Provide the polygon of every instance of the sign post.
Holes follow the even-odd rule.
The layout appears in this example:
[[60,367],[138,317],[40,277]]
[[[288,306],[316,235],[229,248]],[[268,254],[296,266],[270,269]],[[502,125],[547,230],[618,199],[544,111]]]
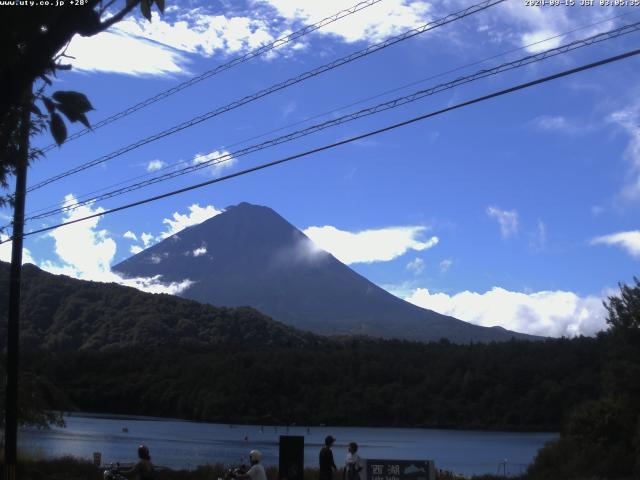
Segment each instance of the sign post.
[[288,436],[282,435],[279,439],[279,471],[278,480],[303,480],[304,466],[304,436]]

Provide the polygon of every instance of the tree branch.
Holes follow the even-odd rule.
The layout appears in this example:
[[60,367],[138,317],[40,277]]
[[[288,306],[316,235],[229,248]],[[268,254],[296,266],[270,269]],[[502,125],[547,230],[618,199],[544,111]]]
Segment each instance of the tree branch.
[[136,1],[127,2],[127,6],[119,12],[105,21],[100,23],[100,29],[94,33],[98,33],[107,29],[114,24],[120,21],[140,3],[140,0],[134,0]]
[[102,5],[102,0],[100,3],[100,14],[102,17],[102,15],[110,6],[114,4],[116,0],[110,0],[106,5]]

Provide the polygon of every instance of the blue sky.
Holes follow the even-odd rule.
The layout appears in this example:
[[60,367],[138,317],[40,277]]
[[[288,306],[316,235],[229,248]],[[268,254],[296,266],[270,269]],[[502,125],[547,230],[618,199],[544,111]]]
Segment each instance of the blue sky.
[[[271,207],[353,269],[395,294],[422,306],[472,322],[550,336],[592,334],[605,326],[602,299],[616,291],[617,282],[631,282],[640,261],[640,58],[631,59],[479,104],[307,158],[143,206],[31,237],[26,241],[27,259],[50,271],[93,280],[121,281],[108,267],[190,224],[200,222],[243,200]],[[198,154],[209,158],[318,122],[628,23],[640,21],[640,8],[588,7],[528,7],[518,0],[510,1],[429,32],[279,92],[31,193],[27,202],[27,213],[49,207],[179,162],[190,165]],[[133,15],[110,31],[89,39],[75,38],[68,48],[75,69],[61,74],[52,89],[83,91],[96,107],[89,120],[97,121],[259,46],[350,6],[354,1],[250,0],[246,2],[171,2],[163,18],[155,14],[151,23]],[[377,4],[260,57],[201,82],[169,98],[52,151],[30,169],[30,185],[296,75],[472,4],[459,1],[442,2],[383,0]],[[523,82],[639,47],[640,33],[631,34],[444,92],[405,106],[300,139],[132,193],[83,207],[70,214],[28,223],[31,230],[219,176],[342,139]],[[146,290],[177,292],[186,285],[161,285],[161,279],[139,279],[135,285]],[[503,56],[447,74],[440,74],[506,52]],[[0,246],[0,258],[9,258],[7,244]],[[40,147],[52,141],[46,136],[34,140]],[[321,113],[327,115],[291,127]],[[554,36],[544,43],[522,47]],[[1,210],[5,223],[10,211]]]

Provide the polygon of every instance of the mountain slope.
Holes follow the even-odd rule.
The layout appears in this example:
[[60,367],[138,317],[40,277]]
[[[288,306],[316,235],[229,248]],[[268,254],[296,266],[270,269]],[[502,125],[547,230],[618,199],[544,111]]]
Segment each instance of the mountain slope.
[[[166,345],[204,346],[234,344],[261,345],[299,345],[322,344],[325,340],[306,332],[301,332],[276,322],[251,308],[219,308],[164,294],[150,294],[119,285],[85,281],[49,274],[32,265],[24,265],[22,287],[21,344],[27,348],[41,348],[54,351],[107,350],[116,348],[141,347],[147,348]],[[6,341],[7,294],[0,295],[0,344]],[[0,261],[0,292],[8,292],[9,264]]]
[[455,342],[507,340],[511,338],[535,338],[502,329],[477,326],[415,306],[390,294],[358,274],[326,252],[320,250],[301,232],[270,208],[242,203],[198,225],[190,227],[115,266],[114,270],[129,276],[154,276],[160,274],[165,281],[193,280],[194,284],[181,293],[184,297],[214,305],[237,306],[251,306],[286,324],[321,334],[361,334],[380,337],[430,341],[445,338]]

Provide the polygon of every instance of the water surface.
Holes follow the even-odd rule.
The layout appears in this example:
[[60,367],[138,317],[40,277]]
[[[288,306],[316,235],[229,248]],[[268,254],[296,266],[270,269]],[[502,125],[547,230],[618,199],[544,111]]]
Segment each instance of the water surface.
[[263,454],[263,465],[278,465],[278,440],[280,435],[299,435],[305,437],[305,466],[317,467],[318,453],[326,435],[331,434],[338,440],[333,448],[336,465],[343,466],[348,442],[355,441],[360,445],[359,453],[362,458],[383,459],[435,460],[436,468],[449,470],[466,475],[503,472],[502,464],[506,459],[506,472],[512,474],[520,474],[533,459],[536,453],[546,442],[558,438],[556,433],[516,433],[484,431],[391,428],[345,427],[308,427],[304,426],[280,427],[252,425],[229,425],[140,417],[81,414],[65,417],[66,428],[54,427],[48,431],[21,429],[19,435],[19,450],[36,456],[53,457],[65,455],[91,459],[93,452],[102,452],[103,462],[129,462],[135,459],[137,446],[142,443],[149,446],[154,463],[174,468],[192,469],[199,465],[216,463],[233,464],[248,463],[248,451],[258,448]]

